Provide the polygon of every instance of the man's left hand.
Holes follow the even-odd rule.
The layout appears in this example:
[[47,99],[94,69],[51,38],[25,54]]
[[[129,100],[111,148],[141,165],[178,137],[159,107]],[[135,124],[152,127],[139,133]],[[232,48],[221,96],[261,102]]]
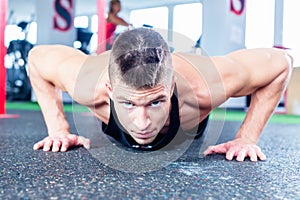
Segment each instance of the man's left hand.
[[222,154],[226,154],[226,159],[228,160],[232,160],[235,156],[237,161],[242,162],[247,157],[249,157],[251,161],[255,162],[259,159],[262,160],[266,160],[266,156],[262,153],[261,149],[255,144],[240,138],[238,138],[231,141],[213,146],[209,146],[204,152],[204,155],[215,154],[215,153]]

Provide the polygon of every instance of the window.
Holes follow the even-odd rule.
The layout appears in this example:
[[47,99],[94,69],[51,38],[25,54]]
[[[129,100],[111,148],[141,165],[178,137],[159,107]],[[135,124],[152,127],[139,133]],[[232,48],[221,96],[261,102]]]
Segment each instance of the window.
[[87,16],[77,16],[79,17],[75,17],[74,22],[74,26],[77,28],[88,28],[89,26],[89,20]]
[[200,37],[202,33],[202,4],[200,3],[191,3],[193,4],[188,4],[178,5],[174,7],[174,21],[173,30],[186,36],[194,41],[197,41]]
[[285,0],[284,3],[284,9],[283,30],[283,46],[291,49],[291,52],[290,52],[294,59],[294,66],[300,66],[300,38],[299,21],[300,15],[299,11],[300,5],[300,1],[298,0]]
[[296,48],[300,49],[300,34],[299,23],[300,15],[299,11],[300,5],[300,1],[298,0],[285,0],[284,2],[284,6],[283,33],[283,44],[285,47],[292,48]]
[[37,40],[37,24],[36,22],[32,22],[29,26],[28,38],[27,39],[30,43],[35,44],[36,44]]
[[5,29],[5,46],[8,47],[10,41],[19,39],[23,39],[25,38],[20,38],[21,32],[22,34],[22,29],[19,27],[15,25],[7,25]]
[[274,20],[275,0],[253,0],[247,1],[246,8],[246,27],[245,44],[247,48],[264,47],[272,47],[274,42]]
[[98,15],[93,15],[91,18],[91,32],[94,33],[91,38],[90,43],[90,52],[93,53],[97,51],[98,45],[98,34],[97,36],[98,28]]
[[145,24],[153,26],[153,28],[168,29],[168,8],[166,7],[160,7],[156,8],[142,9],[137,10],[133,10],[130,15],[130,23],[132,23],[134,27],[140,27],[144,25]]
[[98,31],[98,15],[93,15],[91,18],[91,30],[93,33],[97,33]]
[[5,46],[8,47],[10,42],[13,40],[22,40],[26,39],[29,42],[33,44],[36,44],[37,40],[37,23],[35,22],[33,22],[29,24],[27,29],[25,30],[28,31],[27,36],[27,38],[25,38],[26,35],[24,31],[22,33],[22,29],[16,25],[7,25],[5,29]]

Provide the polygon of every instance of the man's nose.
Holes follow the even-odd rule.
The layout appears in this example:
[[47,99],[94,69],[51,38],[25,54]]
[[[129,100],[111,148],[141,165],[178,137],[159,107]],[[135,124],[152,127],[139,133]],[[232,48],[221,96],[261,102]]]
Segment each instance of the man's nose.
[[141,131],[147,130],[150,125],[151,125],[151,121],[148,115],[146,108],[142,107],[138,107],[136,110],[136,111],[133,121],[134,125]]

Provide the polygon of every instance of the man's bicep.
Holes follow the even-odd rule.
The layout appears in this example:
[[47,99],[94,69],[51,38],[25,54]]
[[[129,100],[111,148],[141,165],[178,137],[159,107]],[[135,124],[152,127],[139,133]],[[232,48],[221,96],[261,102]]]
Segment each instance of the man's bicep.
[[82,63],[86,57],[86,55],[76,49],[69,47],[61,45],[41,45],[43,46],[38,46],[35,52],[32,53],[37,57],[34,61],[35,67],[43,79],[64,90],[64,81],[73,77],[71,76],[77,76],[73,73],[77,71],[76,68],[79,68]]
[[72,55],[75,54],[76,50],[69,47],[64,46],[60,45],[42,45],[34,47],[30,52],[29,55],[29,61],[38,71],[40,75],[46,78],[47,76],[52,74],[62,62]]
[[269,48],[261,48],[257,49],[246,49],[233,52],[225,56],[230,59],[243,69],[248,70],[251,74],[249,75],[255,75],[255,77],[264,78],[266,74],[270,74],[270,75],[278,73],[281,69],[281,66],[285,64],[285,60],[284,55],[287,54],[283,51],[275,49]]
[[286,52],[281,50],[269,48],[262,48],[260,49],[256,49],[242,50],[228,54],[228,58],[235,61],[238,67],[242,70],[247,72],[250,81],[249,84],[259,87],[261,87],[269,83],[273,80],[280,74],[284,71],[289,64],[287,61],[287,56]]
[[[227,73],[222,73],[227,75],[229,71],[235,72],[228,77],[235,81],[231,83],[234,88],[233,88],[231,96],[243,96],[252,93],[259,88],[263,87],[269,84],[285,70],[287,65],[285,53],[284,51],[268,48],[263,49],[248,49],[236,51],[226,55],[223,60],[227,60],[225,66]],[[227,83],[231,81],[223,76],[224,84],[228,85]]]

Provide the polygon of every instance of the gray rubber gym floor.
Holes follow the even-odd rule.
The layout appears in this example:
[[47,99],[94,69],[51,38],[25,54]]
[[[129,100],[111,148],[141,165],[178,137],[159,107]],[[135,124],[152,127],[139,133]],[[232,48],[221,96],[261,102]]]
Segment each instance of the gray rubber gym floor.
[[[20,113],[20,119],[0,119],[0,199],[133,199],[300,199],[300,150],[299,146],[300,136],[300,124],[280,124],[270,123],[265,129],[259,143],[263,151],[267,156],[267,160],[263,162],[251,162],[247,160],[241,163],[236,161],[226,161],[223,155],[216,155],[201,157],[199,151],[203,138],[195,141],[185,153],[174,151],[171,154],[178,153],[178,159],[164,163],[162,159],[157,163],[157,156],[149,157],[145,166],[141,161],[128,158],[127,153],[147,158],[147,154],[125,151],[115,151],[118,147],[104,143],[103,136],[97,132],[97,122],[91,116],[83,116],[74,123],[73,116],[70,112],[67,115],[73,132],[84,132],[92,138],[92,149],[88,151],[83,148],[75,148],[65,153],[55,153],[32,150],[33,144],[46,136],[46,130],[40,111],[18,111],[10,110],[9,113]],[[211,132],[216,127],[222,127],[222,134],[218,142],[232,139],[241,122],[225,122],[224,126],[220,126],[218,121],[213,121],[209,124]],[[169,153],[165,152],[166,158]],[[137,172],[133,172],[136,168]]]

